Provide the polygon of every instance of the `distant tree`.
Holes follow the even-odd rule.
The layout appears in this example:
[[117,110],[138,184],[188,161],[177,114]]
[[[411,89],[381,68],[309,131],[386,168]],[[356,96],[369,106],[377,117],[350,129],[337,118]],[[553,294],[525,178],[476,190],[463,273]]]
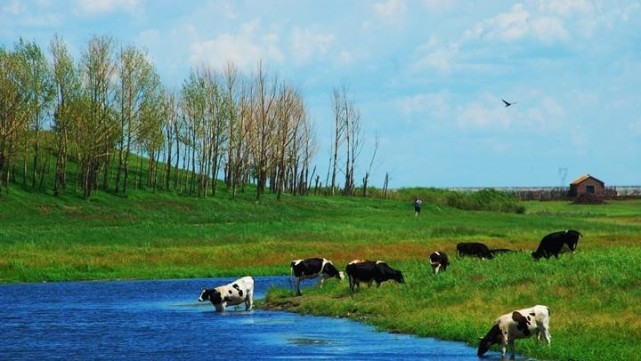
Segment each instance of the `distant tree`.
[[348,96],[348,90],[347,86],[343,85],[334,89],[332,97],[332,106],[334,117],[335,133],[334,133],[332,169],[331,193],[335,194],[337,172],[339,159],[338,155],[344,144],[345,158],[345,169],[344,167],[345,180],[343,194],[348,195],[352,195],[354,190],[354,173],[356,161],[361,150],[361,142],[362,132],[360,118],[360,114],[353,101]]
[[[174,153],[177,160],[179,158],[180,150],[180,143],[178,142],[179,126],[179,107],[177,97],[174,91],[169,91],[165,90],[163,94],[162,105],[162,114],[161,118],[163,122],[162,124],[165,136],[164,137],[166,143],[165,146],[165,178],[164,190],[171,190],[171,182],[172,162],[174,159]],[[177,174],[175,174],[175,180],[177,180]]]
[[0,189],[9,185],[11,177],[11,170],[16,159],[20,140],[27,128],[27,123],[26,110],[24,106],[27,96],[24,91],[26,85],[23,81],[24,77],[20,75],[24,66],[15,52],[7,51],[4,48],[0,47],[0,89]]
[[[138,147],[139,151],[152,151],[148,154],[153,160],[159,141],[158,137],[160,116],[162,90],[160,78],[144,53],[132,46],[121,49],[118,66],[118,90],[115,95],[118,103],[119,132],[118,162],[116,170],[116,182],[115,191],[126,193],[129,173],[129,158],[133,147]],[[149,171],[154,172],[156,163],[152,160],[152,167]]]
[[108,190],[109,168],[111,155],[118,138],[118,123],[116,113],[114,109],[114,90],[113,81],[115,73],[115,65],[113,59],[113,51],[114,45],[112,38],[105,36],[94,36],[89,42],[88,46],[82,56],[82,74],[84,80],[83,89],[86,108],[76,130],[76,143],[78,147],[82,182],[83,196],[88,199],[98,186],[98,179],[101,169],[103,177],[102,188]]
[[278,82],[276,78],[270,83],[261,63],[259,63],[257,71],[254,77],[254,93],[252,105],[253,115],[253,132],[252,153],[253,165],[255,168],[255,176],[257,180],[257,186],[256,201],[260,200],[261,195],[265,192],[267,180],[274,160],[274,146],[275,138],[273,130],[275,127],[275,116],[277,97]]
[[[45,172],[44,168],[40,163],[43,156],[41,148],[42,138],[41,134],[45,127],[44,121],[52,105],[55,95],[54,83],[52,73],[44,54],[39,46],[33,42],[26,42],[21,38],[16,46],[16,54],[19,58],[22,65],[21,69],[22,81],[24,87],[22,100],[28,125],[29,131],[24,134],[25,145],[24,150],[31,153],[31,187],[35,188],[42,185],[37,184],[39,179],[43,179],[39,174]],[[27,157],[24,156],[24,175],[26,176],[28,168],[27,163]]]
[[53,129],[57,139],[56,150],[56,163],[54,175],[54,195],[58,195],[66,189],[67,185],[67,167],[69,147],[69,134],[74,125],[74,112],[77,112],[77,102],[80,97],[81,83],[77,69],[66,45],[60,37],[56,36],[50,44],[50,50],[53,60],[53,71],[56,94],[55,108],[53,120]]

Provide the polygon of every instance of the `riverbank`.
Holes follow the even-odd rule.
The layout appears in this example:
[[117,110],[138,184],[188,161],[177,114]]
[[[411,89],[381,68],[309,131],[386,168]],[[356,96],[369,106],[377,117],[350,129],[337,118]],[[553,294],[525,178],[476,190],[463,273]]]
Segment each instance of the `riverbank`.
[[[426,261],[391,262],[392,266],[404,272],[406,285],[385,283],[379,288],[362,288],[351,296],[346,281],[326,281],[323,288],[314,287],[303,289],[303,296],[293,297],[290,289],[276,289],[270,291],[260,308],[351,319],[368,324],[385,331],[463,342],[473,347],[478,346],[478,339],[486,334],[496,317],[517,308],[543,304],[551,309],[552,346],[548,347],[533,338],[516,342],[517,353],[542,360],[630,360],[638,358],[638,341],[641,337],[641,323],[639,319],[639,284],[641,247],[615,247],[606,249],[581,251],[574,255],[565,255],[561,258],[535,262],[526,252],[500,256],[493,260],[454,259],[447,272],[434,276]],[[617,260],[614,268],[611,260]]]
[[[320,256],[331,259],[341,270],[352,259],[381,259],[404,272],[407,285],[384,284],[380,289],[364,287],[352,298],[345,283],[327,282],[323,289],[307,288],[302,297],[292,297],[289,290],[270,290],[265,303],[288,311],[348,318],[374,325],[381,329],[474,344],[485,334],[496,316],[517,308],[543,303],[552,309],[551,327],[553,347],[542,347],[531,340],[517,342],[518,352],[538,359],[575,360],[635,360],[641,335],[641,262],[641,201],[615,201],[602,205],[573,205],[562,202],[521,202],[517,212],[493,211],[466,211],[425,202],[420,216],[415,218],[411,201],[345,197],[305,197],[285,196],[280,200],[266,196],[257,204],[250,194],[235,200],[219,198],[195,199],[168,194],[132,193],[126,198],[100,193],[88,201],[18,191],[0,199],[0,283],[112,279],[165,279],[255,275],[288,275],[290,260]],[[478,241],[493,247],[523,250],[488,261],[454,258],[448,271],[433,277],[427,263],[427,255],[437,248],[453,256],[456,243]],[[576,255],[534,262],[529,254],[547,232],[569,228],[583,232]]]

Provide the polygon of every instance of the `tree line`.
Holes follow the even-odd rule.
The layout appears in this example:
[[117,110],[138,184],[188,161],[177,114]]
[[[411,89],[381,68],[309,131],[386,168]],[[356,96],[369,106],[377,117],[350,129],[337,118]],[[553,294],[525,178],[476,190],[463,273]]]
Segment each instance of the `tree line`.
[[[260,61],[252,74],[242,74],[232,62],[219,71],[203,66],[192,68],[179,89],[170,89],[163,84],[157,71],[145,52],[133,46],[120,46],[109,36],[96,35],[89,40],[78,60],[72,58],[68,45],[56,35],[45,51],[35,43],[19,39],[12,49],[0,48],[0,191],[13,183],[58,195],[68,191],[79,192],[87,199],[97,190],[126,194],[130,187],[172,191],[203,197],[216,195],[220,179],[234,197],[250,183],[255,184],[257,201],[267,190],[281,196],[283,192],[306,195],[312,185],[321,186],[320,177],[310,165],[319,147],[303,96],[297,87],[266,71]],[[336,130],[326,185],[333,195],[338,188],[337,173],[343,173],[346,180],[341,192],[351,195],[354,191],[354,168],[363,142],[358,111],[349,98],[346,87],[334,89],[333,100]],[[371,164],[364,181],[366,190]]]

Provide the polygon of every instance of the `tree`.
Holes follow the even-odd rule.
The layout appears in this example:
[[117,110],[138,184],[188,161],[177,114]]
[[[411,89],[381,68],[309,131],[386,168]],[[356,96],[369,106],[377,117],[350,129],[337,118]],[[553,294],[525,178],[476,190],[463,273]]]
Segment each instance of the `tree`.
[[102,188],[106,190],[108,186],[109,164],[113,150],[118,138],[118,124],[114,104],[114,91],[112,80],[115,74],[115,65],[113,59],[113,41],[110,37],[102,36],[95,36],[90,41],[86,50],[82,56],[83,96],[82,117],[77,118],[79,122],[75,130],[75,139],[78,146],[83,194],[84,198],[89,198],[94,190],[98,187],[98,178],[101,169],[103,172],[103,181]]
[[26,132],[27,125],[24,106],[24,99],[26,99],[26,95],[23,90],[27,87],[22,81],[23,77],[20,76],[22,64],[18,56],[13,52],[8,52],[4,49],[0,48],[0,89],[0,189],[4,186],[8,186],[11,176],[11,169],[15,159],[21,134]]
[[254,136],[252,144],[252,154],[253,164],[257,181],[257,187],[256,200],[258,201],[265,190],[268,176],[272,166],[274,146],[274,139],[275,117],[278,83],[276,79],[270,84],[263,68],[262,63],[259,63],[254,83],[254,95],[252,105],[252,113],[254,129],[252,131]]
[[362,134],[360,119],[360,115],[352,100],[348,98],[348,88],[344,85],[338,88],[334,88],[332,95],[332,107],[334,115],[334,122],[335,130],[334,134],[333,153],[331,165],[332,170],[331,193],[335,195],[336,181],[339,161],[338,154],[344,144],[345,146],[345,166],[344,170],[345,176],[345,183],[343,191],[343,195],[352,195],[354,188],[354,171],[357,158],[361,150],[361,145],[360,141]]
[[[51,70],[47,61],[41,49],[37,44],[20,39],[16,47],[16,54],[19,58],[22,65],[21,70],[23,89],[22,101],[28,126],[28,130],[25,134],[25,152],[32,151],[31,176],[31,187],[36,188],[38,180],[42,178],[39,174],[44,172],[44,167],[39,163],[42,157],[41,142],[42,140],[41,133],[44,129],[44,120],[55,96],[55,89]],[[24,175],[27,176],[27,159],[25,155],[24,160]]]
[[[146,154],[153,158],[153,153],[158,147],[159,116],[161,101],[161,83],[158,75],[144,54],[132,46],[121,50],[118,71],[119,79],[119,89],[116,96],[119,106],[118,116],[120,120],[118,136],[119,136],[118,160],[115,191],[120,193],[121,179],[122,175],[122,192],[126,193],[127,189],[129,170],[129,158],[133,147],[137,146],[141,149],[153,152]],[[156,165],[152,161],[152,168]],[[152,149],[148,149],[151,145]]]
[[59,195],[61,191],[65,190],[67,186],[67,177],[66,179],[69,144],[69,132],[74,126],[73,122],[78,100],[80,98],[81,84],[78,72],[70,55],[66,44],[57,35],[50,44],[50,49],[53,59],[53,76],[56,92],[56,97],[53,129],[57,139],[56,146],[56,163],[54,175],[54,195]]

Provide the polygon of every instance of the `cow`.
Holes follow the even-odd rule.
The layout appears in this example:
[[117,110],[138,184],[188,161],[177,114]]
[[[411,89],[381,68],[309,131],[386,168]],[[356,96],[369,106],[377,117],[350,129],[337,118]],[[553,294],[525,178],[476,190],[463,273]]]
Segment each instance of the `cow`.
[[355,288],[360,286],[360,282],[366,283],[370,286],[375,281],[378,288],[382,282],[389,280],[393,280],[399,283],[404,283],[404,278],[401,271],[391,268],[388,264],[383,261],[361,260],[355,260],[346,265],[346,273],[348,277],[350,290],[353,294]]
[[458,243],[456,248],[457,250],[457,255],[461,257],[464,256],[474,256],[483,259],[487,258],[488,259],[493,259],[494,257],[485,244],[481,243],[473,242],[468,243]]
[[547,235],[542,238],[536,251],[532,252],[532,257],[537,260],[544,256],[547,259],[552,256],[558,259],[559,253],[572,252],[574,253],[577,247],[579,238],[583,235],[579,232],[571,229],[570,230],[554,232]]
[[537,338],[540,342],[542,337],[549,346],[551,342],[551,336],[549,330],[550,309],[546,306],[542,305],[537,305],[532,307],[518,310],[503,315],[497,318],[494,324],[487,334],[480,340],[477,355],[480,357],[484,355],[493,344],[502,344],[501,350],[503,358],[506,352],[506,347],[509,343],[513,359],[515,356],[515,352],[514,343],[516,339],[531,337],[536,332]]
[[434,274],[438,274],[440,270],[445,271],[449,265],[449,261],[448,257],[446,253],[441,251],[434,251],[429,257],[431,266]]
[[295,293],[297,296],[301,296],[300,286],[300,282],[305,279],[311,279],[321,277],[320,283],[321,287],[325,279],[334,277],[340,280],[344,278],[343,273],[339,271],[330,260],[323,258],[310,258],[308,259],[301,259],[292,261],[290,265],[290,283],[292,277],[295,277]]
[[204,302],[208,300],[212,303],[217,312],[224,312],[226,306],[234,306],[245,302],[245,310],[248,311],[253,308],[254,280],[251,276],[245,276],[229,284],[213,288],[203,288],[198,299],[199,302]]

